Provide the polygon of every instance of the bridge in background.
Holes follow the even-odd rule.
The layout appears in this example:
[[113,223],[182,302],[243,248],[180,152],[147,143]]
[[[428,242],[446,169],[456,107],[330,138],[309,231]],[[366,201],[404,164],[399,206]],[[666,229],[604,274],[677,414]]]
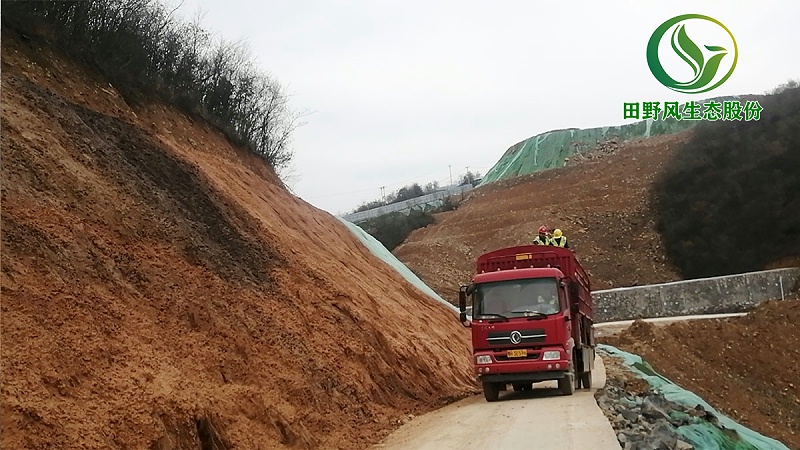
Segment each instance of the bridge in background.
[[440,206],[446,198],[456,195],[461,195],[473,189],[473,185],[468,184],[459,186],[447,186],[435,192],[418,197],[364,211],[357,212],[341,216],[341,218],[350,222],[355,223],[394,212],[399,212],[407,214],[412,210],[416,208],[420,208]]

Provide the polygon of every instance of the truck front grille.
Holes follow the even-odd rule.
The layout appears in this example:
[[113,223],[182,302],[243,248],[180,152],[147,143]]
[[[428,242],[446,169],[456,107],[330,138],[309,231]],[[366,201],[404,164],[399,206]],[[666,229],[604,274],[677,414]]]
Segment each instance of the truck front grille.
[[[546,334],[544,329],[531,329],[527,330],[518,330],[521,335],[521,339],[519,344],[528,344],[544,342],[546,338]],[[511,340],[510,336],[513,331],[505,331],[501,332],[488,332],[488,341],[489,345],[506,345],[511,344]]]

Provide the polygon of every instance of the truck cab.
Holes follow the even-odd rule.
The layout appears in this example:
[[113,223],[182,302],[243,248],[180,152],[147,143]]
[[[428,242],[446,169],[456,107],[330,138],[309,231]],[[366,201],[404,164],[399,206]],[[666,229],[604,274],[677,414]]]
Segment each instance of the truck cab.
[[[495,251],[479,256],[473,283],[461,287],[459,297],[462,323],[471,328],[475,375],[481,383],[486,401],[495,401],[510,383],[516,391],[532,389],[533,383],[557,379],[561,393],[571,395],[577,387],[591,388],[591,373],[594,362],[594,339],[591,300],[588,277],[569,249],[541,246],[518,246]],[[468,297],[472,306],[472,320],[468,321],[465,313]]]

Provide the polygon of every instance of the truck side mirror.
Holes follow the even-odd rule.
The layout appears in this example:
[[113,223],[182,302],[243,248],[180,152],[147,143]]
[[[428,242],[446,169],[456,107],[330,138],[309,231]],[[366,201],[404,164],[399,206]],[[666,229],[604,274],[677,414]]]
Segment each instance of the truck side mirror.
[[578,299],[579,289],[580,286],[578,282],[570,282],[569,285],[569,291],[571,296],[575,299]]
[[471,284],[467,286],[460,286],[459,293],[459,308],[460,312],[459,319],[463,326],[467,327],[471,327],[471,322],[467,320],[466,307],[466,299],[467,295],[474,291],[474,284]]
[[580,296],[579,298],[580,288],[580,284],[574,281],[569,283],[569,287],[568,287],[571,299],[570,301],[572,313],[576,314],[579,312]]

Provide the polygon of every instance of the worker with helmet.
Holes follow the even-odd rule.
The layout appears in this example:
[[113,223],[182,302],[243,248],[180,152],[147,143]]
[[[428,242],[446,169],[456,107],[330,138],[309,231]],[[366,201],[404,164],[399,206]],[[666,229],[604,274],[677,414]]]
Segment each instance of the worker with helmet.
[[565,237],[560,229],[554,229],[552,239],[551,237],[549,241],[549,245],[565,248],[569,248],[569,244],[568,244],[566,236]]
[[548,236],[548,230],[546,226],[541,226],[538,231],[538,236],[534,237],[533,244],[536,245],[552,245]]

